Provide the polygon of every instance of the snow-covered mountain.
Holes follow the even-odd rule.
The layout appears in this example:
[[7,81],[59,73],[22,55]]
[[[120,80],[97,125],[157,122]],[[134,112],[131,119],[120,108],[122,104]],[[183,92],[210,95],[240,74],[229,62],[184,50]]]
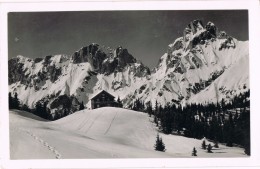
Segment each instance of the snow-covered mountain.
[[59,109],[68,108],[73,111],[77,110],[78,106],[81,102],[89,106],[89,99],[98,92],[102,90],[106,90],[116,96],[124,98],[128,94],[141,86],[147,79],[147,75],[150,75],[150,71],[148,67],[144,66],[141,62],[136,60],[132,55],[128,53],[128,50],[121,47],[114,49],[96,44],[90,44],[90,45],[82,48],[71,56],[61,55],[46,56],[44,59],[40,58],[32,59],[20,56],[9,60],[9,87],[11,92],[17,92],[19,99],[30,107],[34,107],[35,103],[40,100],[44,101],[48,101],[48,106],[53,111]]
[[194,20],[183,30],[183,37],[178,38],[168,46],[168,50],[161,58],[157,67],[151,73],[148,67],[144,66],[141,62],[136,60],[127,50],[121,47],[114,49],[94,43],[80,49],[70,56],[64,55],[59,55],[47,56],[43,58],[32,59],[21,56],[9,60],[9,88],[12,93],[17,92],[20,100],[31,107],[39,100],[48,100],[48,105],[52,111],[61,110],[65,107],[69,108],[73,111],[77,110],[80,102],[83,102],[86,106],[90,107],[90,98],[100,91],[105,90],[122,100],[125,107],[130,106],[137,97],[145,102],[151,101],[154,104],[156,100],[162,105],[175,103],[182,104],[194,102],[198,103],[213,102],[220,101],[221,99],[230,100],[234,95],[249,90],[249,62],[248,41],[244,42],[238,40],[219,30],[213,23],[209,22],[204,26],[200,20]]
[[152,72],[150,80],[135,92],[135,97],[139,97],[146,102],[150,101],[154,104],[155,101],[163,105],[170,103],[180,103],[184,104],[189,103],[199,103],[216,102],[222,99],[229,101],[235,95],[243,92],[249,90],[249,60],[248,41],[244,42],[238,40],[230,36],[225,31],[219,31],[217,27],[212,22],[208,22],[204,27],[200,20],[194,20],[183,30],[183,37],[178,38],[171,44],[169,44],[167,53],[162,56],[157,67]]

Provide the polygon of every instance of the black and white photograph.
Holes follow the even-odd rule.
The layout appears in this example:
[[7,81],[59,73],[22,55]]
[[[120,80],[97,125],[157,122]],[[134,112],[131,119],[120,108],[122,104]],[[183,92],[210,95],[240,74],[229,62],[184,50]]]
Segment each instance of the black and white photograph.
[[248,32],[248,10],[228,10],[208,11],[121,11],[67,12],[35,12],[21,13],[17,12],[8,14],[9,46],[8,76],[9,86],[10,131],[11,159],[57,158],[116,158],[161,157],[246,157],[250,155],[250,106]]
[[37,160],[102,159],[178,159],[182,158],[197,159],[212,159],[227,158],[247,159],[251,157],[252,150],[250,88],[251,81],[250,66],[249,9],[228,9],[186,10],[165,10],[97,10],[63,11],[11,11],[7,13],[8,66],[8,104],[9,108],[8,137],[10,160]]

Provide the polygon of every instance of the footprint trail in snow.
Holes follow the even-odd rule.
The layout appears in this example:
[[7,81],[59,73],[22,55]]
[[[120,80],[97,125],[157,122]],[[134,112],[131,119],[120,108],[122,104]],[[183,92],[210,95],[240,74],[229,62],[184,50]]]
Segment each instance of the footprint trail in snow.
[[48,148],[48,150],[52,152],[53,153],[54,153],[56,159],[61,159],[61,155],[58,151],[58,150],[55,149],[55,147],[49,145],[48,142],[45,141],[37,136],[31,132],[30,131],[26,131],[27,135],[28,133],[32,138],[33,136],[33,139],[41,143],[44,147]]

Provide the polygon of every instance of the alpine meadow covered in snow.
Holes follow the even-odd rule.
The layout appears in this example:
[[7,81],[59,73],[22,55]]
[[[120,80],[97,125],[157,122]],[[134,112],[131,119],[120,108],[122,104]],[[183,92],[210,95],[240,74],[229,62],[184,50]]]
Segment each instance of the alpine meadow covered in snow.
[[[78,49],[71,54],[53,54],[42,57],[30,57],[19,55],[15,57],[10,57],[8,62],[10,139],[10,159],[61,159],[116,158],[170,158],[183,157],[187,158],[212,157],[250,157],[250,95],[249,72],[249,52],[248,39],[242,40],[219,28],[217,24],[213,22],[219,11],[207,11],[207,16],[213,16],[210,20],[201,19],[195,15],[177,31],[179,37],[173,39],[164,47],[164,51],[158,58],[158,64],[153,68],[145,63],[146,61],[134,55],[135,51],[119,44],[115,47],[109,46],[119,37],[128,36],[129,43],[139,43],[131,41],[131,37],[122,33],[117,35],[109,35],[111,44],[103,44],[102,39],[99,43],[92,42]],[[144,52],[155,49],[146,44],[140,49]],[[163,28],[168,27],[168,22],[177,22],[173,20],[168,20],[161,24]],[[150,42],[155,43],[159,48],[161,40]],[[131,29],[135,29],[135,25],[131,25],[128,31],[131,35]],[[223,24],[234,24],[227,21],[223,17]],[[164,30],[158,34],[171,34]],[[111,19],[105,22],[114,22],[115,18]],[[117,25],[113,25],[110,29],[116,29]],[[95,21],[96,23],[104,21],[100,19]],[[186,11],[179,11],[184,16]],[[21,39],[15,37],[16,43]],[[240,12],[247,15],[247,11]],[[84,35],[87,40],[89,35]],[[110,16],[108,11],[105,15]],[[129,17],[122,13],[125,18]],[[62,22],[65,18],[60,17]],[[234,26],[233,29],[240,29]],[[156,19],[161,20],[166,17]]]

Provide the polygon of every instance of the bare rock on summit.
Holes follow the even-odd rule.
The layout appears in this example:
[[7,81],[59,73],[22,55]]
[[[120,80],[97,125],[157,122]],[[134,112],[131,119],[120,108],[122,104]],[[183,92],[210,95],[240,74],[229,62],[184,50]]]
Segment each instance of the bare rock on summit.
[[201,20],[195,20],[193,21],[188,24],[188,28],[191,29],[192,33],[194,34],[198,31],[203,29],[203,24]]
[[208,22],[205,27],[208,32],[215,37],[217,36],[217,29],[215,25],[211,22]]
[[77,51],[73,54],[72,55],[72,59],[73,63],[80,63],[87,62],[91,62],[91,58],[93,58],[98,50],[100,45],[92,43],[94,44],[90,44],[89,46],[83,47],[78,51]]
[[129,54],[127,49],[123,49],[121,46],[117,48],[116,51],[116,57],[118,60],[118,66],[122,68],[128,64],[131,63],[135,63],[136,61],[136,59],[130,54]]

